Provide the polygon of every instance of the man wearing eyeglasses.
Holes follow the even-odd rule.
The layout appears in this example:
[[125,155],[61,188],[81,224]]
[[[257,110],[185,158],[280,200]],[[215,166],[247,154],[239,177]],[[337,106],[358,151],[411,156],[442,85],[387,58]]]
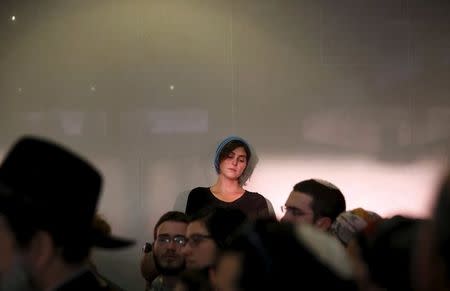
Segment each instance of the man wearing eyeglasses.
[[311,224],[323,230],[328,231],[331,225],[340,213],[346,211],[346,204],[344,196],[340,190],[334,185],[328,181],[317,179],[310,179],[299,182],[295,185],[284,206],[282,206],[282,211],[284,215],[281,219],[282,222],[307,223]]
[[154,279],[151,284],[149,290],[154,291],[168,291],[174,289],[177,279],[177,275],[185,269],[185,260],[181,252],[186,243],[186,239],[185,235],[188,222],[188,218],[184,213],[176,211],[170,211],[161,216],[161,217],[156,224],[154,230],[154,241],[152,247],[152,256],[156,269],[159,273],[159,276]]

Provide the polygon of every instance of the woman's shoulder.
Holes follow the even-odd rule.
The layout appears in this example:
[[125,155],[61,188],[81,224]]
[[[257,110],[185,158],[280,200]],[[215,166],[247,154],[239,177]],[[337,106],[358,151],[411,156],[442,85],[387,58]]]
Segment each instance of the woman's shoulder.
[[247,190],[245,190],[245,194],[247,194],[257,196],[264,196],[258,192],[254,192]]
[[243,195],[249,198],[257,200],[264,199],[264,200],[266,199],[263,195],[258,192],[254,192],[246,190],[245,191],[245,195]]
[[275,216],[272,203],[266,197],[259,193],[257,192],[247,191],[246,190],[245,195],[242,196],[243,200],[242,199],[241,203],[247,205],[252,209],[254,213],[250,216],[259,217]]
[[191,215],[196,212],[198,211],[206,205],[211,203],[212,198],[213,196],[210,191],[209,187],[196,187],[190,191],[187,200],[186,208],[185,213],[189,215]]

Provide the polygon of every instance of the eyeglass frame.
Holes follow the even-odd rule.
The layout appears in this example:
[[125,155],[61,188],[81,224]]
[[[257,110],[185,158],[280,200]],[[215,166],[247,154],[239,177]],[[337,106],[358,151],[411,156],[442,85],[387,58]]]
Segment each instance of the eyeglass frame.
[[191,247],[197,247],[204,241],[209,239],[213,240],[212,236],[210,235],[199,234],[195,234],[190,237],[186,237],[186,244],[184,245],[188,245]]

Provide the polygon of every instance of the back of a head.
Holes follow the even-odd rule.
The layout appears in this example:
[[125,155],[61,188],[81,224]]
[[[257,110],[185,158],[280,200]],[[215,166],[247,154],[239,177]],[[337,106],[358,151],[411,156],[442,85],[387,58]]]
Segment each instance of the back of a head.
[[[312,226],[308,225],[295,225],[288,223],[281,223],[268,219],[260,220],[246,224],[230,241],[225,251],[239,253],[242,259],[241,264],[242,272],[239,279],[239,283],[242,290],[290,290],[294,286],[299,286],[303,290],[354,290],[355,286],[349,277],[342,276],[320,258],[310,245],[310,240],[305,238],[306,234]],[[334,238],[319,230],[313,228],[312,233],[329,237],[341,250],[341,254],[345,255],[343,248]],[[300,231],[296,228],[309,228],[306,232]],[[347,266],[350,271],[349,262]]]
[[442,258],[447,272],[446,276],[450,279],[450,229],[448,225],[450,218],[450,171],[442,181],[438,190],[438,195],[435,204],[433,216],[434,232],[434,236],[435,243],[437,250],[437,255]]
[[217,207],[206,209],[191,218],[192,221],[197,220],[202,220],[205,226],[212,238],[219,248],[222,248],[225,244],[230,235],[232,235],[243,223],[247,221],[247,215],[239,209],[233,208]]
[[312,208],[314,212],[315,218],[324,217],[329,217],[333,222],[337,217],[338,215],[346,210],[346,203],[345,198],[342,192],[336,186],[329,182],[324,180],[316,179],[308,179],[310,180],[305,180],[298,183],[293,187],[293,191],[298,192],[304,193],[312,197],[313,201],[312,204]]
[[347,246],[348,244],[356,235],[358,233],[382,220],[381,216],[374,212],[365,210],[361,208],[358,208],[351,210],[340,213],[330,228],[330,232],[342,242],[344,246]]
[[411,263],[414,248],[420,224],[425,220],[406,217],[397,215],[389,219],[386,219],[379,223],[371,234],[367,238],[364,243],[360,240],[360,246],[362,257],[367,265],[372,281],[379,287],[389,290],[413,290],[411,283],[411,272],[412,268]]

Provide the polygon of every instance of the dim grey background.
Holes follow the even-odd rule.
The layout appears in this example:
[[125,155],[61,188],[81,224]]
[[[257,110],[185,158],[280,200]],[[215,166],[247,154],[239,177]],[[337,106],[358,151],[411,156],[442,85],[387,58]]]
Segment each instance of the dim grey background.
[[322,177],[335,183],[346,193],[348,208],[362,206],[388,216],[397,212],[419,216],[427,215],[431,207],[435,184],[449,159],[450,139],[450,6],[448,1],[379,0],[375,1],[321,0],[302,1],[274,0],[161,0],[97,1],[2,0],[0,10],[0,152],[2,156],[14,140],[23,134],[30,133],[49,137],[71,147],[93,161],[103,171],[105,183],[99,209],[112,225],[114,233],[137,238],[136,247],[116,252],[94,251],[100,271],[128,290],[143,290],[144,283],[139,274],[140,248],[145,241],[151,241],[152,228],[159,216],[169,209],[183,210],[187,192],[194,187],[211,185],[215,178],[212,163],[215,146],[226,136],[236,134],[246,138],[257,151],[259,162],[247,188],[264,194],[272,203],[277,214],[295,182],[312,177]]

